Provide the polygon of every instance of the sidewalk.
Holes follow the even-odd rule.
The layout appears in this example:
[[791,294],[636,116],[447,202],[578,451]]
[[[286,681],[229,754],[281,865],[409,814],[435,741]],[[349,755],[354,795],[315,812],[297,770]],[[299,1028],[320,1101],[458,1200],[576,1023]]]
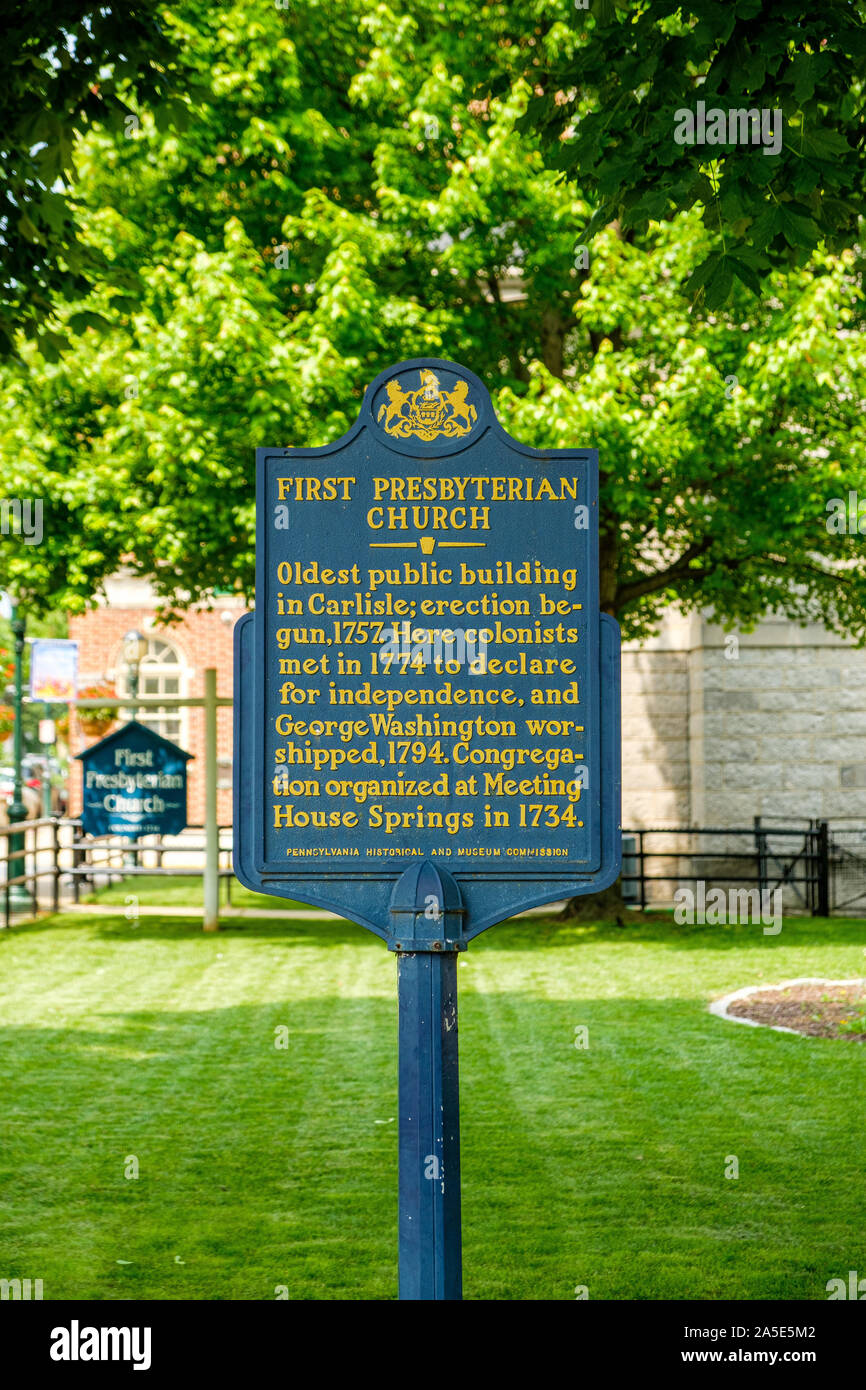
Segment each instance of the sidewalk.
[[[231,918],[267,920],[294,920],[299,921],[330,920],[337,921],[350,920],[324,909],[278,909],[251,907],[234,907],[223,904],[220,908],[220,920]],[[167,917],[201,917],[202,911],[200,906],[178,906],[138,905],[135,910],[136,916]],[[79,903],[61,906],[60,911],[66,913],[78,913],[90,916],[127,916],[130,908],[121,904],[114,905]],[[519,918],[550,915],[566,906],[564,902],[528,909],[513,916]]]

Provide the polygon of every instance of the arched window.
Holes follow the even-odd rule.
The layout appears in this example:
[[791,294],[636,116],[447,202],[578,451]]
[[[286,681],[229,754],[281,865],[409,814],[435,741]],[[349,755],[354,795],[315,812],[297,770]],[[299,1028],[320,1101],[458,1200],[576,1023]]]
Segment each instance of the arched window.
[[[161,695],[182,696],[186,694],[186,672],[177,649],[162,636],[149,636],[147,644],[147,651],[140,664],[138,690],[140,696],[150,698]],[[176,708],[152,708],[137,710],[137,717],[140,723],[173,742],[182,743],[185,732],[185,710]],[[127,668],[121,655],[117,663],[118,676],[117,687],[119,695],[130,694]]]

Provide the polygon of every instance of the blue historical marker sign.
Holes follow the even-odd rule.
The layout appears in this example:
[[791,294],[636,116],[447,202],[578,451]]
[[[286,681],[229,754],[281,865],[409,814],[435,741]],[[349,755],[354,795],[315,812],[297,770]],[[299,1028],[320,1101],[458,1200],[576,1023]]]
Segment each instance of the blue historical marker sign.
[[496,419],[487,390],[473,373],[452,363],[419,358],[386,371],[368,388],[356,426],[331,446],[258,450],[256,611],[236,633],[236,870],[247,886],[340,911],[386,939],[392,936],[391,890],[408,862],[429,859],[453,873],[464,898],[464,940],[524,907],[599,889],[616,879],[620,865],[618,629],[598,611],[597,453],[590,449],[537,451],[511,438]]
[[332,446],[258,449],[256,612],[241,619],[235,633],[234,871],[246,887],[332,909],[382,937],[398,957],[400,1084],[400,1298],[458,1299],[461,1288],[456,956],[473,936],[524,908],[598,890],[614,882],[620,871],[619,631],[614,619],[600,614],[598,589],[598,459],[594,449],[535,450],[511,438],[495,417],[487,390],[472,372],[452,362],[417,358],[384,371],[367,389],[356,425]]
[[98,835],[112,834],[133,837],[148,834],[173,835],[184,829],[187,822],[187,763],[192,755],[136,721],[132,721],[77,755],[83,764],[83,794],[82,827],[86,834]]

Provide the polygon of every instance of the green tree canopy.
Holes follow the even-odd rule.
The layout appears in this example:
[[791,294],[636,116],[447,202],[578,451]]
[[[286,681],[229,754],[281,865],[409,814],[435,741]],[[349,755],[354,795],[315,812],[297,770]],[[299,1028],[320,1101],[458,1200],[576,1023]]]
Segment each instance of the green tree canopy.
[[[714,607],[721,621],[749,625],[772,607],[865,637],[866,566],[858,537],[827,530],[827,502],[864,483],[864,325],[860,250],[816,251],[808,264],[766,271],[760,300],[738,281],[723,309],[711,314],[692,305],[688,276],[719,244],[697,208],[629,230],[616,220],[600,231],[588,255],[578,244],[594,208],[578,180],[563,180],[544,143],[523,121],[532,97],[512,33],[532,31],[538,5],[418,4],[410,15],[363,3],[307,0],[287,10],[186,0],[166,12],[166,28],[197,80],[213,89],[187,132],[165,130],[141,107],[136,138],[94,131],[79,146],[81,221],[90,245],[143,285],[136,307],[106,335],[73,323],[74,351],[52,365],[8,366],[0,384],[0,436],[9,493],[46,499],[45,542],[38,548],[3,542],[0,567],[40,605],[81,606],[122,562],[152,576],[166,603],[189,602],[216,586],[251,593],[253,578],[253,449],[256,444],[319,444],[338,437],[354,420],[365,383],[393,361],[426,353],[463,361],[483,376],[509,429],[536,446],[598,446],[602,457],[602,599],[631,636],[647,635],[669,602]],[[476,95],[491,76],[506,82],[495,98]]]
[[[138,123],[131,101],[145,103],[163,125],[185,119],[187,90],[182,97],[177,52],[160,23],[158,0],[131,0],[123,5],[82,0],[7,0],[1,6],[4,42],[0,54],[0,357],[12,352],[17,331],[37,340],[46,356],[54,357],[68,342],[55,317],[57,307],[81,300],[97,284],[112,280],[119,297],[136,282],[111,276],[111,263],[79,234],[74,193],[76,137],[96,127],[129,134]],[[70,325],[75,328],[101,322],[91,309],[79,308]]]
[[[849,0],[829,0],[818,6],[802,0],[644,0],[588,0],[585,4],[539,5],[537,25],[517,41],[533,94],[521,123],[530,130],[542,129],[548,159],[576,180],[595,207],[585,238],[617,218],[625,229],[644,230],[651,223],[699,205],[706,226],[720,235],[694,272],[688,286],[715,309],[727,301],[734,277],[759,292],[761,272],[771,265],[802,263],[821,243],[835,252],[849,247],[856,237],[866,190],[866,130],[863,83],[866,34],[863,4]],[[755,112],[759,120],[698,122],[698,102],[708,112]],[[502,91],[505,80],[492,73],[482,90]],[[694,113],[694,129],[682,117]]]

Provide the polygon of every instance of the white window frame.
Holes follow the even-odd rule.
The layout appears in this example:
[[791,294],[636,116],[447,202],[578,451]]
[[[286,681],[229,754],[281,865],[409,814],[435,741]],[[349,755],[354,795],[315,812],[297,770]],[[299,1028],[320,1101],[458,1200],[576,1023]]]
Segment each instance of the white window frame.
[[[177,676],[178,688],[176,692],[157,691],[155,695],[164,694],[180,697],[187,697],[191,669],[187,665],[182,649],[166,634],[155,629],[145,633],[148,644],[148,653],[143,659],[139,668],[138,695],[143,698],[155,698],[144,687],[146,678],[156,676],[158,682],[170,676]],[[138,721],[173,742],[186,746],[188,735],[188,709],[167,707],[146,709],[138,707],[136,714]],[[124,698],[130,695],[127,666],[121,646],[115,665],[117,674],[115,684],[119,696]],[[175,655],[176,661],[156,661],[151,651],[154,647],[166,648]],[[166,732],[167,720],[178,720],[179,732],[175,735]]]

